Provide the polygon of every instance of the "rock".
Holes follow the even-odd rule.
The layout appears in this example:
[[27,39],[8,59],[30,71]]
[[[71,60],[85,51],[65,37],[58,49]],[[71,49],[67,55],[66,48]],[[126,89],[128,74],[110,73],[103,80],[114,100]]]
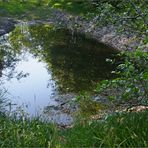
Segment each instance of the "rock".
[[71,30],[75,30],[79,32],[87,35],[88,34],[99,42],[103,43],[120,51],[127,50],[135,50],[137,45],[139,45],[141,39],[140,38],[134,41],[130,41],[136,36],[136,34],[128,32],[127,31],[121,34],[122,33],[118,33],[117,28],[116,26],[110,25],[105,26],[100,28],[92,23],[92,21],[88,21],[86,20],[82,17],[78,16],[74,16],[60,10],[52,10],[52,14],[49,19],[49,21],[54,23],[56,25],[60,24],[60,27],[66,27],[66,28]]
[[100,96],[94,96],[91,98],[95,101],[100,101],[101,97],[100,99]]
[[53,98],[51,99],[56,101],[56,104],[55,105],[51,104],[50,106],[50,104],[46,107],[44,111],[45,117],[49,119],[51,121],[57,124],[57,125],[64,126],[68,126],[72,124],[73,122],[73,118],[72,114],[77,111],[78,107],[79,106],[75,103],[77,102],[72,102],[76,99],[76,95],[71,93],[66,93],[68,94],[58,95],[54,95],[56,96],[52,97]]
[[0,36],[6,33],[7,32],[3,29],[0,29]]
[[140,105],[141,106],[135,106],[131,108],[130,108],[126,111],[131,112],[140,112],[148,110],[148,106],[144,106]]
[[18,23],[12,19],[3,17],[0,17],[0,36],[4,35],[4,34],[8,33],[14,29],[15,28],[15,24]]
[[106,97],[99,95],[95,96],[93,96],[92,99],[97,102],[102,104],[106,104],[106,105],[110,104],[110,100]]

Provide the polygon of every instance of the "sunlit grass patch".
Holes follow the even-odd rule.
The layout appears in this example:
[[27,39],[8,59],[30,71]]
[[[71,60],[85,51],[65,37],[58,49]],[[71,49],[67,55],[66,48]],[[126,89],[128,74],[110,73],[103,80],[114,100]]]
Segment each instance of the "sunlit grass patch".
[[[6,12],[8,14],[10,14],[15,15],[24,13],[28,10],[31,10],[33,7],[33,3],[25,3],[23,4],[17,1],[13,1],[9,2],[0,2],[0,5],[1,13]],[[1,15],[3,15],[2,13]]]
[[61,131],[61,138],[65,140],[61,140],[61,145],[64,147],[147,147],[148,145],[148,138],[147,140],[148,134],[148,124],[147,126],[148,118],[148,111],[144,111],[146,112],[134,113],[117,114],[109,117],[106,120],[102,121],[96,121],[85,123],[77,123],[73,128],[64,130],[65,131]]
[[13,119],[5,117],[0,117],[0,146],[3,147],[46,147],[51,146],[53,145],[55,141],[54,137],[56,133],[56,129],[54,125],[50,123],[40,121],[39,119],[30,119],[32,120],[22,118],[22,119]]
[[44,19],[48,17],[50,13],[50,7],[46,6],[45,3],[38,4],[40,3],[37,1],[29,1],[23,2],[17,1],[13,0],[15,1],[4,2],[0,2],[0,16],[11,17],[15,17],[23,19],[22,16],[26,18],[27,19],[31,19],[44,18]]
[[91,2],[87,1],[82,1],[84,0],[80,1],[76,1],[68,0],[69,1],[62,0],[64,1],[56,0],[57,1],[51,0],[48,5],[53,8],[56,8],[68,11],[70,13],[78,15],[82,15],[82,16],[89,12],[89,11],[92,12],[94,11],[93,6],[92,7]]

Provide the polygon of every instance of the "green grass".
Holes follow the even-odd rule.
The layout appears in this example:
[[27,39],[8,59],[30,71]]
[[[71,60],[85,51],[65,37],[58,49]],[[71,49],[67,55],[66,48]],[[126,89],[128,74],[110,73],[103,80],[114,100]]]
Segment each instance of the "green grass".
[[0,120],[0,147],[45,147],[52,146],[54,143],[54,137],[56,133],[55,126],[46,122],[43,122],[38,119],[31,119],[33,120],[25,119],[26,120],[20,119],[13,119],[6,117],[2,117],[1,115]]
[[48,4],[49,6],[50,7],[64,10],[70,13],[77,15],[82,15],[82,16],[89,12],[94,12],[94,8],[90,1],[84,0],[79,1],[73,0],[50,0]]
[[101,121],[97,121],[90,123],[86,123],[76,124],[73,128],[64,130],[60,133],[62,137],[61,143],[62,147],[148,147],[148,124],[147,126],[148,118],[148,111],[144,112],[138,113],[119,114],[112,116],[108,117],[105,121],[99,122]]
[[48,18],[48,15],[49,17],[51,11],[50,6],[49,8],[46,4],[45,6],[46,3],[41,3],[41,6],[38,1],[34,0],[29,1],[22,3],[18,2],[20,1],[14,0],[13,1],[7,2],[1,2],[0,0],[0,16],[17,18],[20,19],[39,19],[44,18],[44,19]]
[[103,120],[92,120],[81,118],[75,121],[73,127],[64,129],[59,128],[55,125],[46,121],[41,120],[40,117],[35,117],[31,119],[28,116],[22,109],[18,112],[12,112],[11,115],[4,108],[8,102],[3,100],[4,96],[1,91],[0,100],[0,147],[48,147],[73,148],[78,147],[76,148],[87,147],[148,147],[148,110],[141,112],[131,112],[115,113],[107,117]]
[[0,2],[0,7],[2,15],[3,13],[2,14],[3,11],[7,13],[5,14],[17,15],[18,14],[22,14],[26,12],[27,10],[31,10],[34,6],[33,3],[31,3],[21,4],[20,2],[16,1],[12,1],[8,2]]
[[0,16],[11,17],[15,17],[19,19],[22,19],[22,15],[23,17],[25,14],[25,18],[30,19],[45,19],[49,17],[50,13],[52,8],[64,10],[75,15],[80,15],[84,16],[89,12],[94,12],[95,9],[89,1],[82,1],[64,0],[31,0],[24,2],[20,2],[16,0],[11,0],[13,1],[5,2],[0,1]]
[[94,121],[82,122],[75,123],[74,127],[67,129],[62,130],[56,128],[56,126],[50,123],[39,120],[39,118],[30,119],[23,119],[23,117],[18,119],[4,116],[0,116],[0,147],[63,147],[68,147],[73,148],[78,147],[148,147],[148,124],[147,126],[148,120],[148,111],[143,112],[135,113],[127,113],[117,114],[110,116],[104,121]]

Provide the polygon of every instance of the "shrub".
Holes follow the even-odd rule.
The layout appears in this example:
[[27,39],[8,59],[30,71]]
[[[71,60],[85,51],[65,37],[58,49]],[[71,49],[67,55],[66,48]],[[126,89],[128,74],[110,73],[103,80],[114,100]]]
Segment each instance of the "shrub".
[[112,80],[106,80],[99,84],[97,88],[98,91],[101,92],[109,91],[109,98],[112,99],[119,99],[126,100],[135,99],[139,101],[143,101],[140,103],[143,103],[147,101],[148,95],[148,54],[147,52],[144,52],[138,49],[134,52],[124,52],[119,55],[123,57],[124,57],[124,59],[117,67],[116,71],[113,71],[117,76],[118,77]]

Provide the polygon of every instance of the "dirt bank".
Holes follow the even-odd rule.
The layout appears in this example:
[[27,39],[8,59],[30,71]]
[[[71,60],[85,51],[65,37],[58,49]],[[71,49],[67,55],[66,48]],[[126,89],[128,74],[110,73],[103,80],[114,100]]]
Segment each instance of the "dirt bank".
[[[100,28],[100,27],[94,25],[97,18],[96,18],[92,21],[87,21],[83,18],[79,16],[74,16],[65,12],[60,10],[52,9],[51,12],[50,16],[48,19],[44,20],[33,20],[29,22],[30,24],[39,23],[51,23],[55,25],[55,26],[67,28],[73,31],[77,31],[97,40],[97,41],[105,44],[121,51],[122,51],[126,50],[131,51],[135,50],[137,46],[142,45],[142,38],[144,37],[139,37],[133,32],[125,32],[119,33],[117,30],[118,27],[114,26],[108,25],[105,26]],[[0,35],[2,35],[11,31],[14,29],[15,21],[11,19],[5,18],[0,17]],[[147,51],[148,51],[148,47],[146,46],[142,46],[142,50]]]
[[[58,10],[54,10],[48,20],[49,21],[64,27],[65,26],[70,29],[72,30],[76,30],[89,36],[92,38],[96,39],[100,42],[117,49],[121,51],[125,50],[129,50],[130,51],[135,50],[137,46],[142,45],[142,41],[143,37],[139,37],[133,32],[125,32],[119,33],[117,30],[118,26],[116,26],[106,25],[105,27],[101,27],[95,26],[95,21],[96,23],[97,18],[93,18],[95,19],[91,21],[87,21],[83,18],[79,16],[74,16],[62,11]],[[148,51],[148,47],[144,46],[146,47],[142,47],[143,50]]]

